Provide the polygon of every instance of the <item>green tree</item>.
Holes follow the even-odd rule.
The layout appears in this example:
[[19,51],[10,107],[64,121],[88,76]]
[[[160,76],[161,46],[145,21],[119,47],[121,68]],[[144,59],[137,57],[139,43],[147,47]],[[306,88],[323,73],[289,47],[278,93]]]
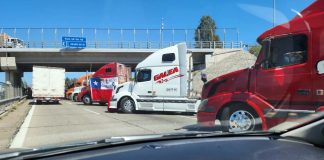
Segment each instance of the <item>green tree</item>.
[[[220,40],[219,36],[215,33],[217,27],[215,22],[211,16],[202,16],[199,24],[195,30],[195,41],[199,44],[201,43],[199,42],[208,41],[208,42],[215,41],[220,41]],[[204,44],[203,47],[211,47],[210,45],[206,46],[205,45],[207,44]]]
[[68,89],[74,87],[74,84],[77,80],[77,78],[70,78],[66,77],[65,80],[65,89]]
[[250,53],[256,56],[258,56],[259,53],[261,49],[261,46],[259,45],[254,45],[250,47],[249,50]]

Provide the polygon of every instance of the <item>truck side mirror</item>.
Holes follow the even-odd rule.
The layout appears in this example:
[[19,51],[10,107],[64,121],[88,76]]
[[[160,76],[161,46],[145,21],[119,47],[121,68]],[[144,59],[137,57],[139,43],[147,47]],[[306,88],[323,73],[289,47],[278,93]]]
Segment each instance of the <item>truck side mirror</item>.
[[207,74],[202,73],[201,75],[201,79],[205,84],[207,81]]
[[322,60],[318,62],[317,65],[317,70],[318,74],[323,74],[324,72],[324,60]]

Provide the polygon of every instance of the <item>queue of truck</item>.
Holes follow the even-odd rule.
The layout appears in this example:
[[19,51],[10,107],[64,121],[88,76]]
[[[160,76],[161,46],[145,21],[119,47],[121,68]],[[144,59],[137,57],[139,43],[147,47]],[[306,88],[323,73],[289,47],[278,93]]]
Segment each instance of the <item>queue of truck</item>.
[[89,78],[88,85],[84,86],[78,94],[77,101],[81,101],[87,105],[91,105],[94,101],[102,105],[107,105],[109,111],[116,110],[128,113],[133,112],[136,110],[151,111],[170,111],[195,113],[200,101],[195,97],[190,97],[190,90],[193,84],[187,80],[191,78],[191,72],[192,64],[189,64],[191,56],[189,54],[185,43],[181,43],[174,46],[163,49],[153,53],[135,67],[135,81],[130,81],[131,75],[131,69],[120,63],[110,63],[103,66]]
[[[204,83],[201,97],[192,97],[191,91],[194,85],[192,81],[192,54],[187,48],[185,43],[180,43],[170,47],[158,50],[150,55],[136,66],[135,71],[134,81],[130,81],[131,77],[131,69],[125,65],[117,62],[106,64],[90,76],[80,78],[79,85],[67,93],[68,97],[76,101],[81,101],[87,105],[97,103],[107,106],[108,111],[117,110],[121,112],[130,113],[137,111],[167,111],[197,113],[197,121],[200,126],[213,127],[218,119],[221,123],[222,130],[235,132],[253,130],[266,130],[294,116],[324,111],[324,85],[323,81],[324,65],[324,49],[320,41],[324,32],[324,11],[324,1],[316,1],[289,22],[275,27],[263,33],[257,40],[261,44],[262,48],[254,66],[240,70],[209,80],[203,73],[201,78]],[[38,86],[33,87],[33,97],[53,97],[57,97],[62,95],[47,95],[50,91],[59,90],[54,85],[48,90],[43,90]],[[36,67],[35,71],[40,72],[41,68]],[[43,95],[35,94],[40,91]],[[53,74],[59,74],[53,70]]]

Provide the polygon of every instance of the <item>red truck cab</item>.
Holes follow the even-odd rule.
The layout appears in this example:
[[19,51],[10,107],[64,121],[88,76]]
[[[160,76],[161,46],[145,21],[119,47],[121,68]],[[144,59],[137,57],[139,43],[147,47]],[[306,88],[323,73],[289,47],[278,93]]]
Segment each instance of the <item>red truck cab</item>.
[[257,40],[262,46],[262,48],[254,66],[224,75],[211,80],[205,84],[202,90],[202,101],[198,109],[197,118],[199,125],[211,127],[215,125],[215,119],[220,120],[223,131],[234,131],[267,130],[285,121],[293,116],[297,117],[323,110],[324,102],[324,75],[321,71],[323,67],[324,59],[324,1],[316,1],[290,21],[284,24],[275,27],[263,33]]
[[[124,64],[113,62],[114,63],[110,63],[103,66],[92,75],[92,78],[106,79],[109,78],[117,78],[117,80],[116,84],[120,84],[130,80],[130,68],[125,66]],[[100,94],[98,91],[99,95],[94,95],[94,93],[91,93],[91,87],[88,85],[81,89],[81,93],[78,94],[78,101],[82,101],[85,105],[90,105],[94,102],[101,104],[99,105],[104,105],[109,102],[110,102],[110,98],[107,98],[107,96],[111,97],[113,92],[113,90],[109,91],[112,93],[106,94]]]

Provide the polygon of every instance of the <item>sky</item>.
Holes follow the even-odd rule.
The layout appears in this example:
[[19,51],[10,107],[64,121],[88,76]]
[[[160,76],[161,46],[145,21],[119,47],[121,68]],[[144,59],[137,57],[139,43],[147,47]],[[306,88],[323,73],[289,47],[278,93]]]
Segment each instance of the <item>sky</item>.
[[[0,23],[0,27],[46,27],[107,28],[148,28],[159,29],[161,26],[161,20],[163,17],[164,28],[195,29],[199,23],[199,19],[204,15],[209,15],[214,19],[218,28],[237,28],[239,31],[239,39],[245,43],[250,44],[254,44],[257,37],[266,30],[271,28],[273,24],[273,0],[176,0],[81,0],[11,0],[1,2],[1,6],[2,17]],[[300,11],[304,8],[311,4],[315,0],[276,0],[276,20],[275,24],[280,24],[285,22],[297,15],[292,10]],[[24,79],[31,85],[31,73],[24,73]],[[78,77],[86,73],[68,73],[67,77]],[[0,81],[4,82],[4,74],[0,72]],[[193,35],[189,35],[189,39],[193,39]],[[219,30],[217,33],[222,34]]]

